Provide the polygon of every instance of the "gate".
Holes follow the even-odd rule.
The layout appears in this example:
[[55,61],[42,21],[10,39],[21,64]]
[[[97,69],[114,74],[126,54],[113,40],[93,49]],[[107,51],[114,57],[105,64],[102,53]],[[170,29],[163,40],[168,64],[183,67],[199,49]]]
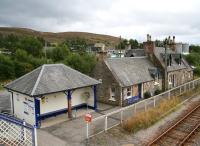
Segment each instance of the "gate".
[[36,139],[36,129],[32,126],[28,124],[23,121],[16,118],[12,116],[4,114],[0,114],[0,145],[2,144],[8,146],[36,146],[37,144],[35,137]]

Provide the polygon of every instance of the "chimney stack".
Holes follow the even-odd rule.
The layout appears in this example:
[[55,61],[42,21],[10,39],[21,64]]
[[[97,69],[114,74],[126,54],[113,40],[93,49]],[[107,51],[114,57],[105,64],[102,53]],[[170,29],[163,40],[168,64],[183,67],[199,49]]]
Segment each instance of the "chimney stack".
[[145,42],[143,42],[143,46],[146,54],[149,55],[154,53],[155,43],[155,42],[151,40],[151,35],[147,34],[147,41]]
[[173,36],[173,42],[175,45],[175,36]]

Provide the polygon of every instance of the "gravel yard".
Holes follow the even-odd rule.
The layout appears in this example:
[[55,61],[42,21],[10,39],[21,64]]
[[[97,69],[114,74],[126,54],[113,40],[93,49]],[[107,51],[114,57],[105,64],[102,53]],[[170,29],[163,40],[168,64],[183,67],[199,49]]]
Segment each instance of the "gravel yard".
[[[198,95],[189,100],[189,102],[184,103],[183,106],[182,106],[174,112],[169,115],[161,120],[151,127],[144,130],[140,130],[140,131],[134,134],[131,134],[123,130],[123,128],[119,126],[113,128],[109,130],[105,133],[102,133],[91,138],[87,143],[87,145],[92,146],[118,146],[130,144],[134,144],[136,146],[142,146],[146,145],[149,141],[156,137],[157,135],[158,134],[162,132],[170,125],[175,121],[173,120],[178,118],[177,117],[181,116],[187,108],[191,106],[191,104],[198,100],[200,100],[200,95]],[[199,138],[200,134],[198,133],[195,139],[196,140],[200,141]]]

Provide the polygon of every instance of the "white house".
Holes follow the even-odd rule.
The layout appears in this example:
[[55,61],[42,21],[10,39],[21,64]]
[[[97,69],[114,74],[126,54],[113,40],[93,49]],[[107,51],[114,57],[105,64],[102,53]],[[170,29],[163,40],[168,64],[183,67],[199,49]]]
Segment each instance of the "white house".
[[100,82],[71,68],[66,66],[62,64],[50,64],[48,65],[44,65],[21,77],[6,85],[5,87],[11,94],[11,108],[13,115],[19,118],[24,120],[28,123],[37,127],[40,127],[40,121],[44,119],[64,113],[68,112],[68,117],[72,119],[72,109],[78,109],[87,106],[95,110],[97,108],[96,99],[96,85],[100,83]]

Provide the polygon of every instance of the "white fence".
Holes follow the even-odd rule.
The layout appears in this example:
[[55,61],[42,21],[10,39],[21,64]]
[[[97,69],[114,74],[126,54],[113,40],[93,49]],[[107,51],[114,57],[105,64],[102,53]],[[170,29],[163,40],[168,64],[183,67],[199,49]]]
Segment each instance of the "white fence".
[[[197,86],[200,85],[200,78],[197,79],[171,89],[158,95],[152,97],[141,101],[137,103],[131,105],[117,110],[113,112],[103,115],[94,119],[93,119],[91,123],[87,123],[86,127],[86,138],[89,138],[95,135],[108,130],[109,129],[120,124],[138,112],[145,111],[149,108],[151,107],[155,107],[159,104],[161,100],[166,99],[170,100],[171,97],[176,96],[182,95],[184,93],[193,89]],[[187,97],[181,97],[184,98],[189,98]]]
[[15,118],[16,117],[9,116],[11,115],[0,114],[0,145],[13,146],[36,146],[37,144],[35,137],[36,133],[36,129],[33,127],[29,125],[23,121]]

